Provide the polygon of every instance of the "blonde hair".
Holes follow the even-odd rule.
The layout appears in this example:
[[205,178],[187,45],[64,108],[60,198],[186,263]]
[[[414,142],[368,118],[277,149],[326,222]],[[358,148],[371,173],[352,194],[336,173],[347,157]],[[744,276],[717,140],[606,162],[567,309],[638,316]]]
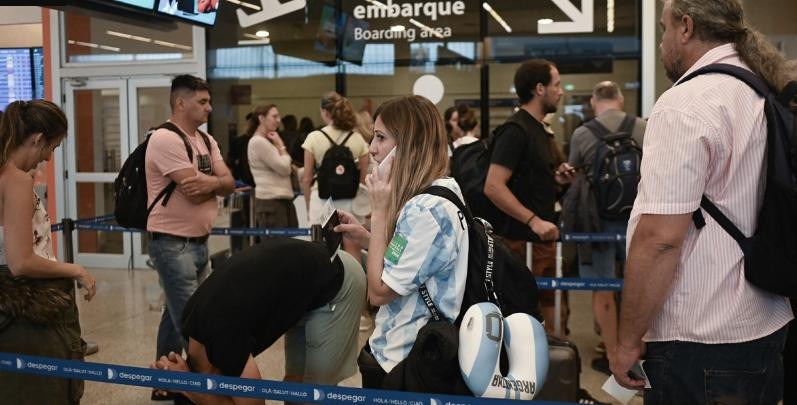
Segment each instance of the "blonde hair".
[[367,110],[362,110],[356,113],[357,123],[355,130],[356,132],[360,133],[366,142],[370,143],[373,137],[374,131],[374,122],[370,114]]
[[321,100],[320,105],[321,108],[330,114],[334,127],[343,131],[348,131],[354,129],[357,123],[354,110],[351,104],[347,98],[335,92],[331,92],[324,95]]
[[738,0],[665,0],[670,4],[673,21],[679,21],[685,15],[690,16],[694,22],[694,29],[697,36],[704,41],[723,43],[733,43],[742,60],[749,66],[752,71],[763,78],[774,92],[780,92],[789,80],[786,72],[784,56],[767,40],[765,36],[747,24],[745,20],[742,5]]
[[407,202],[426,188],[435,180],[446,176],[448,171],[447,137],[444,123],[435,105],[422,96],[404,96],[391,99],[380,105],[374,115],[374,119],[380,118],[385,127],[396,139],[396,152],[390,173],[390,177],[392,185],[387,217],[388,225],[388,240],[394,234],[399,213]]

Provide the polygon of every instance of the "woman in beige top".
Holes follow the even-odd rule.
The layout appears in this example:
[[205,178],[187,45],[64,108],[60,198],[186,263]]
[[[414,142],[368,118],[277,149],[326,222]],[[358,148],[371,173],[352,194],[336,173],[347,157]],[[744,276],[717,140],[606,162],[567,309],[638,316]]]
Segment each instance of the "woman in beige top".
[[[322,162],[324,155],[332,146],[330,139],[340,146],[345,140],[345,146],[350,149],[359,169],[359,183],[364,184],[369,162],[368,145],[360,133],[356,131],[357,119],[351,104],[348,99],[335,92],[331,92],[322,97],[320,105],[320,112],[322,119],[326,125],[321,129],[310,133],[302,145],[304,151],[304,170],[302,182],[309,224],[320,224],[320,219],[325,201],[319,197],[317,184],[314,180],[316,169]],[[336,209],[348,212],[352,211],[352,198],[333,200],[333,204]],[[344,239],[343,244],[345,250],[359,260],[361,256],[359,247]]]
[[255,184],[255,194],[254,213],[257,228],[294,228],[299,226],[295,207],[293,202],[294,194],[291,182],[291,158],[282,139],[277,132],[280,124],[279,111],[275,105],[262,103],[256,106],[254,110],[248,117],[248,124],[247,135],[251,135],[247,150],[248,161]]

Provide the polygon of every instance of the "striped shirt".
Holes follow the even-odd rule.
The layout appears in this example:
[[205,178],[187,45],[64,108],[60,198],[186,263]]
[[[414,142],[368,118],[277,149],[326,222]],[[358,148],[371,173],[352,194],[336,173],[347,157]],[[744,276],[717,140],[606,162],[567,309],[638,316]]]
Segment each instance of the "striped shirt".
[[[642,177],[628,228],[629,246],[641,214],[677,215],[696,211],[704,194],[720,208],[745,235],[751,235],[756,227],[757,214],[761,206],[765,181],[766,120],[763,111],[765,101],[744,83],[730,76],[719,74],[706,74],[671,88],[660,97],[650,115],[646,130],[642,166]],[[687,233],[669,294],[662,308],[653,321],[643,341],[688,341],[711,344],[745,342],[769,335],[784,326],[793,316],[787,299],[763,291],[749,284],[744,277],[743,254],[736,242],[706,213],[706,225],[701,231],[690,225]],[[712,49],[701,57],[683,76],[711,63],[726,63],[748,68],[730,43]]]
[[[372,353],[383,369],[388,373],[399,362],[407,357],[421,328],[432,318],[419,292],[420,285],[425,283],[430,296],[436,307],[452,323],[458,316],[463,299],[468,262],[468,232],[464,218],[454,204],[440,197],[427,194],[421,194],[412,198],[404,205],[398,219],[395,232],[385,255],[382,281],[400,296],[380,308],[375,319],[375,329],[369,340]],[[451,177],[436,180],[431,184],[447,187],[462,198],[459,186]]]

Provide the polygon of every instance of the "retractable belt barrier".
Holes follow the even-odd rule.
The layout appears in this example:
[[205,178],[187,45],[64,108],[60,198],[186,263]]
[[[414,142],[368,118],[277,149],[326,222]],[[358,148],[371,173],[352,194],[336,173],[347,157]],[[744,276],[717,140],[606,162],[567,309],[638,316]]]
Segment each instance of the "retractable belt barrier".
[[[188,391],[206,394],[284,401],[335,404],[418,405],[497,405],[506,404],[506,399],[495,399],[420,393],[355,388],[229,377],[217,375],[169,371],[137,367],[50,358],[9,353],[0,353],[0,371],[27,373],[40,375],[135,386],[166,389],[176,391]],[[562,402],[515,400],[524,403],[544,405],[566,404]]]

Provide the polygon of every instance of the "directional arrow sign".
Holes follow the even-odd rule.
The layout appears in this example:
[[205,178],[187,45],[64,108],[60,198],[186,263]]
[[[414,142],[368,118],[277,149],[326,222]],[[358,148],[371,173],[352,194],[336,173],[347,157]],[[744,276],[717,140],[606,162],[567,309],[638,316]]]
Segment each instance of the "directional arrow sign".
[[551,0],[573,21],[567,22],[555,22],[547,24],[542,24],[538,23],[537,31],[541,34],[583,33],[594,31],[594,0],[582,0],[582,9],[578,10],[571,2],[571,0]]

